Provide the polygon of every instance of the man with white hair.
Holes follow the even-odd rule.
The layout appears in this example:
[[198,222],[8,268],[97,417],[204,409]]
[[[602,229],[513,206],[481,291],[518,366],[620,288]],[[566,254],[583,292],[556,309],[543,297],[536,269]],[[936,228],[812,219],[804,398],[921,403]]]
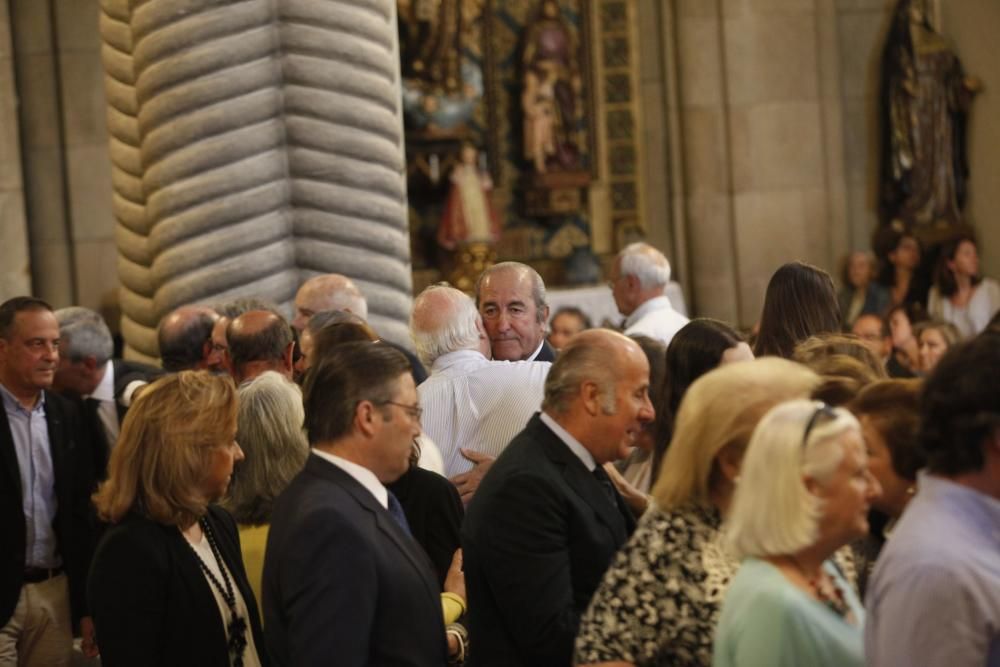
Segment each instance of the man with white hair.
[[674,310],[664,291],[670,280],[671,271],[669,262],[661,252],[647,243],[638,242],[629,245],[618,254],[612,267],[610,283],[617,308],[626,318],[624,325],[624,335],[643,335],[656,339],[668,345],[676,332],[689,322],[688,318]]
[[60,332],[60,356],[53,383],[54,391],[82,401],[81,410],[88,425],[106,446],[95,448],[95,471],[99,478],[103,479],[110,450],[118,438],[121,423],[135,390],[159,377],[163,373],[160,369],[137,362],[111,358],[113,353],[113,341],[109,328],[99,313],[85,307],[66,307],[54,312]]
[[547,362],[489,360],[490,342],[474,302],[459,290],[444,286],[431,286],[416,298],[409,328],[419,356],[431,368],[431,375],[418,389],[423,415],[423,429],[440,447],[444,459],[446,475],[452,478],[467,503],[491,463],[539,409],[544,395],[544,384],[551,364]]

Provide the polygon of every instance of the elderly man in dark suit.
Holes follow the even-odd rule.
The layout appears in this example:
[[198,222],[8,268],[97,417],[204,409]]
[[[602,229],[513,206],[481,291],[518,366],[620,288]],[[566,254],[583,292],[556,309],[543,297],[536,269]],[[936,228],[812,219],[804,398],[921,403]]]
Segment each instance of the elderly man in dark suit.
[[541,415],[537,413],[494,463],[469,506],[463,529],[464,565],[469,602],[469,631],[473,641],[469,665],[561,667],[571,665],[573,643],[581,616],[616,551],[623,545],[636,523],[604,471],[603,464],[624,457],[646,423],[655,417],[648,395],[649,369],[645,355],[635,342],[610,330],[589,330],[578,335],[560,352],[547,377]]
[[59,326],[50,306],[43,301],[28,297],[16,297],[0,305],[0,396],[4,408],[0,413],[0,534],[3,538],[0,554],[0,664],[68,666],[71,657],[74,620],[79,620],[85,653],[95,655],[94,626],[85,610],[85,581],[94,542],[87,499],[93,484],[91,445],[72,404],[49,392],[59,360]]
[[163,370],[142,363],[120,359],[112,359],[113,341],[110,330],[101,315],[90,309],[82,307],[67,307],[55,311],[60,333],[60,358],[52,389],[77,403],[84,425],[92,430],[94,446],[94,466],[97,479],[104,479],[111,449],[117,441],[122,422],[136,390],[162,376]]
[[399,501],[384,487],[408,470],[413,439],[420,433],[420,410],[408,360],[395,349],[380,343],[345,343],[311,367],[305,389],[306,425],[313,450],[303,470],[275,502],[265,558],[262,590],[268,651],[274,664],[300,667],[334,664],[343,666],[380,665],[444,666],[447,652],[438,583],[428,557],[411,536]]

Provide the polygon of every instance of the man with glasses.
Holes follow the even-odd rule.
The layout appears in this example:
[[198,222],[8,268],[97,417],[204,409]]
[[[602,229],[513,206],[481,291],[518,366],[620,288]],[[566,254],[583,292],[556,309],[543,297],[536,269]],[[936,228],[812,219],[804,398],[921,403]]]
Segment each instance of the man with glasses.
[[421,411],[407,358],[396,350],[382,343],[354,342],[339,345],[312,366],[305,387],[306,428],[313,450],[303,470],[275,502],[265,559],[262,589],[268,651],[275,665],[354,665],[383,664],[444,665],[447,658],[438,582],[427,555],[413,539],[398,499],[385,487],[408,471],[413,440],[420,434]]

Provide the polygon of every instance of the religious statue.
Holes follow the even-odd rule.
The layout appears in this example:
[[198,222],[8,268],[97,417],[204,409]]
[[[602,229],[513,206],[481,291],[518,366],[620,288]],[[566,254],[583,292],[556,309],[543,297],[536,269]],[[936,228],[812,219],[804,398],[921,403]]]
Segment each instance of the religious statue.
[[459,57],[459,26],[460,20],[458,0],[398,0],[398,19],[400,34],[402,74],[404,78],[420,80],[427,86],[428,92],[453,94],[459,91],[461,84]]
[[437,230],[437,243],[446,250],[454,250],[460,245],[479,243],[487,244],[494,243],[500,238],[500,224],[489,199],[493,184],[488,172],[479,164],[479,153],[475,146],[465,141],[461,146],[460,159],[451,172],[451,184],[443,216]]
[[522,60],[524,71],[523,89],[521,101],[524,120],[524,153],[538,174],[551,170],[572,171],[580,168],[580,141],[578,100],[581,92],[581,81],[578,69],[578,50],[568,26],[561,20],[559,6],[556,0],[542,0],[539,18],[528,28]]
[[900,0],[896,8],[892,26],[883,55],[881,102],[882,130],[880,205],[882,225],[897,220],[916,228],[959,224],[962,220],[968,174],[966,143],[966,117],[973,96],[979,89],[978,80],[964,76],[960,62],[945,40],[932,26],[926,13],[925,0]]

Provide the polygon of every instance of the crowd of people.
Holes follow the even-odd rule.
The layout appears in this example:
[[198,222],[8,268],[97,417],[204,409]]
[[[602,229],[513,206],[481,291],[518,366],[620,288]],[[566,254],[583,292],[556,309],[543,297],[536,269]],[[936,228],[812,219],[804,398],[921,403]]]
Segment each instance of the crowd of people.
[[117,359],[108,325],[93,311],[20,296],[0,304],[0,449],[7,480],[0,487],[5,562],[0,595],[0,666],[69,665],[75,653],[116,666],[414,665],[527,666],[1000,666],[1000,393],[1000,299],[995,281],[980,278],[975,243],[964,237],[943,249],[937,279],[920,297],[917,241],[906,234],[885,241],[882,281],[866,253],[850,257],[839,294],[827,272],[796,261],[778,268],[768,286],[759,326],[749,337],[722,321],[682,316],[664,294],[671,268],[662,253],[645,243],[630,244],[612,262],[609,285],[624,322],[620,330],[594,327],[579,308],[550,314],[542,277],[527,265],[505,261],[482,272],[472,297],[445,284],[428,287],[415,298],[409,325],[414,350],[383,340],[368,323],[366,298],[349,278],[334,274],[313,276],[296,293],[293,318],[259,299],[179,307],[160,321],[161,368]]

